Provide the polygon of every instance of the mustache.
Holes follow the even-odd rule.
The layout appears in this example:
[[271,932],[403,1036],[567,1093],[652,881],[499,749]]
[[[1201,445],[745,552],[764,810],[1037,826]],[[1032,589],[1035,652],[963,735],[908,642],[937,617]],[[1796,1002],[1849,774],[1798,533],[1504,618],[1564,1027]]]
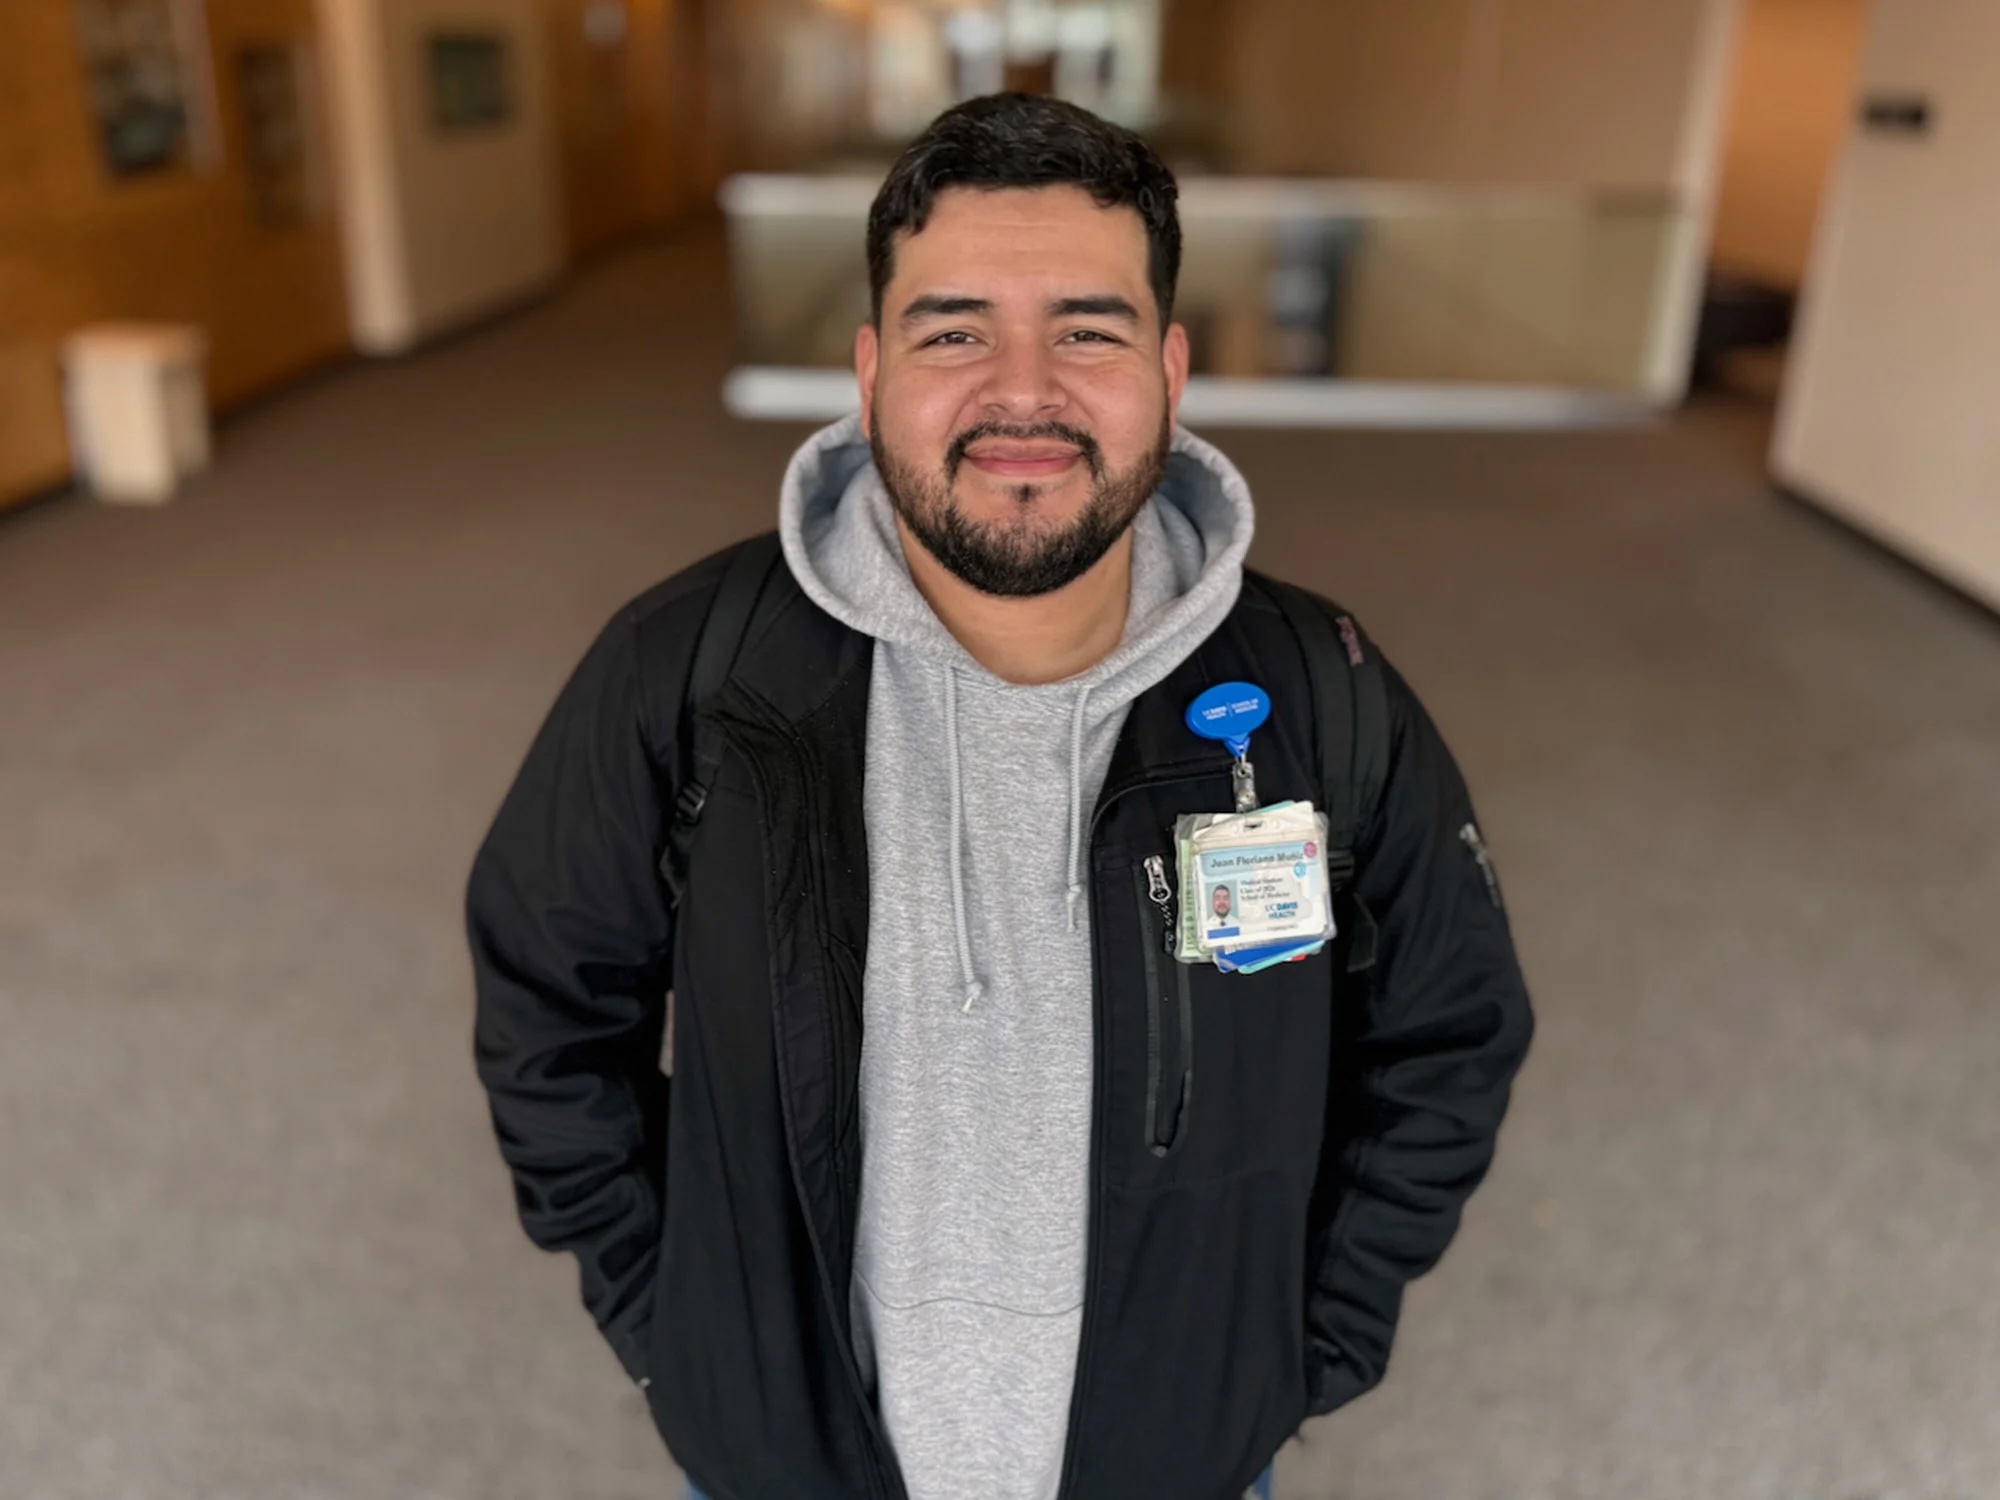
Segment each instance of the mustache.
[[960,433],[947,450],[945,468],[948,477],[955,479],[970,447],[976,443],[991,439],[1020,441],[1055,440],[1069,444],[1078,450],[1094,478],[1101,478],[1103,473],[1102,449],[1093,436],[1083,429],[1060,422],[1051,421],[1021,426],[990,422],[978,424]]

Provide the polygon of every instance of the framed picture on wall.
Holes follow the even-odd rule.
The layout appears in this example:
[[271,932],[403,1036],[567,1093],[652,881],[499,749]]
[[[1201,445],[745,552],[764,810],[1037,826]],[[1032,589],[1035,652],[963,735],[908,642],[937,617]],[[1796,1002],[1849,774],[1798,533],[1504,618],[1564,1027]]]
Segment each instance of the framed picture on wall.
[[514,111],[507,37],[496,31],[440,31],[428,37],[428,71],[433,123],[439,130],[450,133],[496,128],[511,121]]
[[106,167],[115,176],[124,177],[208,163],[201,89],[207,81],[205,36],[199,10],[188,0],[72,0],[89,104]]

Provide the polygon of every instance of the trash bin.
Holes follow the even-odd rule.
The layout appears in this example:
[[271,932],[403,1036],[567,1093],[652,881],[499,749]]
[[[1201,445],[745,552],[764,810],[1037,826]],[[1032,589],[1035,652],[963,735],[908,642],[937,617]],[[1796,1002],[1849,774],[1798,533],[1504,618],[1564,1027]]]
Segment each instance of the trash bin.
[[78,481],[102,500],[161,504],[173,496],[181,480],[208,466],[210,443],[204,374],[208,338],[198,326],[137,323],[103,323],[77,330],[64,344],[65,396]]

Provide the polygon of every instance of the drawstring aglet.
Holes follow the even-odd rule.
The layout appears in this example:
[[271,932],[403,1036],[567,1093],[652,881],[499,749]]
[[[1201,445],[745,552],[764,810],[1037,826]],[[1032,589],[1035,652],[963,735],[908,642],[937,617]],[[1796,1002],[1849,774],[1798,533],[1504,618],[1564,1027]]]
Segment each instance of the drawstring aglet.
[[1075,883],[1068,885],[1066,898],[1068,929],[1073,932],[1077,930],[1077,908],[1082,892],[1082,885]]

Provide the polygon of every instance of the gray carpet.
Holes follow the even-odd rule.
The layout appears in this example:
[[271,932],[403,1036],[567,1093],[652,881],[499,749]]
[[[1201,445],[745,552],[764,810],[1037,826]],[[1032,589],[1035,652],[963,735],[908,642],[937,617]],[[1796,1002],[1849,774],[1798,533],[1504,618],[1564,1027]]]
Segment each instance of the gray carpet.
[[[405,363],[338,371],[226,425],[217,469],[170,509],[133,513],[63,498],[0,522],[0,1496],[8,1500],[668,1497],[674,1479],[640,1406],[575,1305],[572,1271],[521,1239],[468,1061],[469,994],[456,907],[465,862],[545,703],[596,626],[629,593],[770,518],[775,479],[799,429],[732,424],[714,399],[728,344],[718,256],[703,238],[604,264],[559,300]],[[1390,1381],[1280,1458],[1280,1494],[1329,1500],[1978,1500],[2000,1488],[2000,628],[1762,490],[1760,414],[1711,405],[1648,433],[1499,437],[1219,434],[1260,493],[1259,561],[1354,605],[1427,696],[1467,764],[1499,854],[1544,1025],[1492,1178],[1440,1273],[1414,1291]]]

